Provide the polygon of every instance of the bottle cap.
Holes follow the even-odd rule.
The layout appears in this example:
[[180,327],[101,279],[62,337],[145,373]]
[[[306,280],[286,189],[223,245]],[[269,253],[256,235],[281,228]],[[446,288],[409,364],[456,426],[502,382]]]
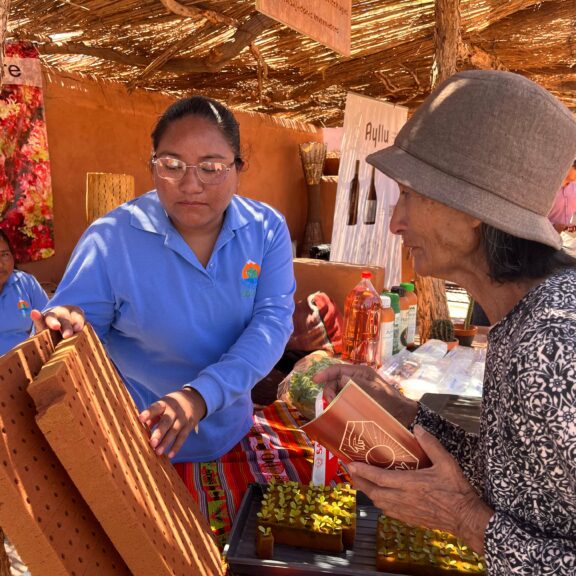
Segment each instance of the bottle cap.
[[385,308],[389,308],[391,305],[391,301],[390,297],[384,294],[381,294],[380,297],[382,304],[383,307]]
[[362,271],[361,274],[362,278],[370,278],[372,277],[372,273],[369,271]]
[[404,288],[400,286],[394,286],[391,288],[391,292],[394,293],[398,294],[401,297],[405,296],[406,291],[405,288]]
[[402,282],[399,286],[410,292],[414,292],[415,288],[413,283],[407,282]]
[[381,295],[381,298],[383,295],[389,297],[390,299],[392,308],[398,308],[399,306],[399,298],[400,298],[398,294],[390,291],[388,292],[384,291]]

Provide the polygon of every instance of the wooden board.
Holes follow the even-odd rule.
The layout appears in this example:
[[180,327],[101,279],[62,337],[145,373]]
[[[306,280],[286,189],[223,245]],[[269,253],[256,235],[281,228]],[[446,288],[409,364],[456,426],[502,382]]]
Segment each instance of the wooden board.
[[317,0],[313,2],[306,0],[256,0],[256,9],[270,17],[303,34],[310,37],[327,46],[343,56],[351,56],[351,14],[352,6],[351,0]]

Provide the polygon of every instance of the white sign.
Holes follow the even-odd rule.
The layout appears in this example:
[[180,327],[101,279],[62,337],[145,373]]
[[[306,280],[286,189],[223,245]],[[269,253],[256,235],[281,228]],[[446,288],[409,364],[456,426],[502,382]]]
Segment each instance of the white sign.
[[[385,267],[385,283],[388,288],[399,283],[401,278],[401,238],[390,233],[389,226],[392,213],[398,198],[399,190],[395,182],[365,162],[365,157],[371,153],[391,145],[407,118],[408,108],[349,93],[346,102],[344,121],[344,133],[342,142],[330,259],[332,261]],[[358,199],[355,203],[351,190],[357,160],[359,161],[358,182]],[[373,176],[376,190],[376,215],[373,219],[373,202],[368,201],[371,180]],[[350,212],[355,212],[355,217],[350,218]],[[366,223],[373,220],[372,224]]]
[[4,71],[2,81],[2,85],[25,85],[29,86],[42,87],[42,77],[40,60],[36,58],[4,57]]

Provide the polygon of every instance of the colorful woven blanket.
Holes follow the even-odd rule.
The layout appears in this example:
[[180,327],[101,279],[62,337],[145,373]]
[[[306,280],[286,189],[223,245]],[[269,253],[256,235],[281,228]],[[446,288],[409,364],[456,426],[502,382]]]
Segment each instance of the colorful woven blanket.
[[[267,483],[273,478],[282,481],[291,480],[306,484],[310,482],[312,470],[313,448],[312,443],[298,427],[304,422],[296,411],[281,401],[277,401],[254,415],[254,425],[247,436],[229,452],[217,461],[202,463],[181,463],[174,466],[199,504],[202,511],[208,519],[221,549],[225,544],[243,497],[250,483]],[[340,465],[335,483],[351,481],[344,468]]]

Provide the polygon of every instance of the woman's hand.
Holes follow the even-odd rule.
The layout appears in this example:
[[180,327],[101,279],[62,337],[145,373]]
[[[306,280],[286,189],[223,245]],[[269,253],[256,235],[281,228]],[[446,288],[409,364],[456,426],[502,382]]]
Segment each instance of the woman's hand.
[[366,366],[346,364],[334,364],[316,373],[312,379],[317,383],[323,385],[325,398],[330,402],[337,395],[351,378],[353,381],[406,427],[410,425],[414,420],[418,411],[418,403],[403,396],[394,385],[391,378],[388,382],[372,368]]
[[85,319],[83,310],[78,306],[58,306],[51,309],[44,314],[37,310],[31,310],[31,317],[34,323],[35,332],[38,333],[47,328],[56,331],[60,331],[64,339],[69,338],[78,332],[82,331],[85,324]]
[[445,530],[458,537],[479,554],[483,553],[485,529],[494,512],[480,497],[464,476],[458,464],[435,437],[417,425],[415,429],[415,436],[433,463],[430,468],[412,471],[396,470],[385,470],[365,464],[356,462],[348,465],[356,489],[360,490],[367,494],[374,504],[386,514],[409,524]]
[[191,388],[185,388],[166,395],[140,413],[139,420],[153,430],[150,439],[150,444],[158,456],[169,450],[168,457],[172,458],[180,449],[188,436],[197,426],[206,413],[206,404],[200,393]]

